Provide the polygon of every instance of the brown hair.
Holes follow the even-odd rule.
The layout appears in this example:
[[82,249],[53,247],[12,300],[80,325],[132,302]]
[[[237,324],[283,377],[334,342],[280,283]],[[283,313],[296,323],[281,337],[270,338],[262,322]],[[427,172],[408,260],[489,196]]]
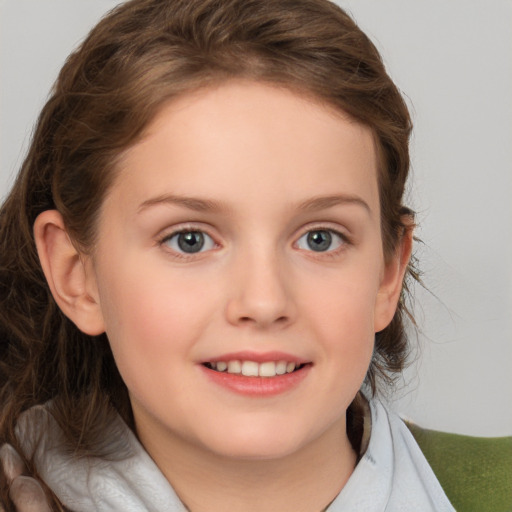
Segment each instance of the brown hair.
[[[13,426],[21,411],[53,398],[54,412],[71,443],[82,452],[93,448],[112,405],[129,425],[133,426],[127,392],[115,365],[106,336],[89,337],[78,330],[59,310],[52,297],[39,264],[32,233],[33,222],[41,211],[56,208],[63,216],[72,240],[85,251],[94,243],[98,211],[114,177],[117,157],[135,142],[163,103],[185,92],[235,77],[267,82],[304,92],[345,112],[373,130],[380,157],[379,182],[384,253],[389,258],[405,229],[404,214],[411,214],[401,203],[409,167],[408,141],[411,128],[409,113],[400,93],[387,74],[376,48],[346,13],[328,0],[133,0],[116,7],[92,31],[80,47],[68,59],[39,118],[28,154],[15,184],[0,212],[0,404],[0,438],[14,442]],[[374,356],[366,379],[373,393],[376,389],[376,379],[379,375],[389,381],[403,368],[407,347],[403,324],[404,305],[402,299],[390,325],[376,336]]]

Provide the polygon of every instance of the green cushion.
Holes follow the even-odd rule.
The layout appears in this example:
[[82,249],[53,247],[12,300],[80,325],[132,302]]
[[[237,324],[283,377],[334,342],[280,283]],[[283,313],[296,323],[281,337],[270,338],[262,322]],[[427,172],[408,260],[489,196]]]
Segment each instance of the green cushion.
[[437,477],[446,494],[458,512],[512,512],[512,437],[483,438],[447,433],[424,429],[409,423],[408,426]]

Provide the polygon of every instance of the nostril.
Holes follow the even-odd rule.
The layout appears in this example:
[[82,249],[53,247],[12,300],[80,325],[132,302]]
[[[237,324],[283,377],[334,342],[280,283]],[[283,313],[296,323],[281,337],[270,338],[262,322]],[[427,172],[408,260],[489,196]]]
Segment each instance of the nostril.
[[[243,316],[238,319],[238,320],[240,324],[244,324],[261,323],[256,319],[249,316]],[[289,317],[285,316],[281,316],[270,322],[267,323],[282,324],[283,324],[287,322]]]

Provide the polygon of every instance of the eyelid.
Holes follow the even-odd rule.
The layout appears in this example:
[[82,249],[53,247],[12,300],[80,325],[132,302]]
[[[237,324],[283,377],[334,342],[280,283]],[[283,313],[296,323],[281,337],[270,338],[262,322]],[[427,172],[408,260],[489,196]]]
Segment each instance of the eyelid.
[[170,238],[172,236],[180,233],[193,232],[200,232],[209,235],[212,239],[216,239],[218,237],[212,233],[213,229],[208,224],[201,222],[193,222],[179,222],[173,225],[170,225],[162,229],[155,235],[155,239],[159,241]]
[[[345,249],[349,246],[353,244],[351,237],[338,226],[334,227],[328,223],[318,223],[320,224],[309,225],[302,228],[293,245],[299,249],[308,252],[313,253],[317,256],[321,257],[323,255],[333,255]],[[341,241],[340,246],[336,248],[323,251],[315,251],[311,249],[302,248],[298,247],[298,242],[307,235],[312,232],[317,232],[320,231],[326,231],[338,237]]]
[[[204,224],[199,225],[192,223],[186,223],[178,226],[174,226],[162,231],[160,235],[157,235],[156,240],[157,245],[164,248],[167,253],[178,259],[187,259],[199,257],[210,251],[220,247],[218,240]],[[201,250],[195,253],[188,253],[174,249],[167,244],[167,242],[177,235],[184,233],[188,233],[190,232],[197,232],[202,234],[207,237],[212,241],[213,247],[206,250]]]
[[348,229],[343,227],[336,223],[318,221],[320,222],[312,222],[304,226],[297,230],[298,236],[296,237],[297,239],[306,234],[313,231],[328,231],[336,234],[346,241],[351,243],[352,237]]

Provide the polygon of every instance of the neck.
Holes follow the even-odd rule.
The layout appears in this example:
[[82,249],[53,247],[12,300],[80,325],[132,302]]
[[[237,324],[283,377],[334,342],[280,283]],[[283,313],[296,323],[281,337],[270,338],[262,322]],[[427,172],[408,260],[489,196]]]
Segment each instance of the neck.
[[341,490],[350,476],[356,464],[356,456],[346,435],[345,422],[340,421],[313,442],[289,455],[275,459],[261,460],[244,460],[230,458],[205,450],[182,439],[171,439],[164,451],[160,443],[153,447],[151,442],[156,436],[139,434],[144,445],[183,502],[191,512],[224,512],[228,510],[279,512],[290,510],[297,512],[322,512]]

